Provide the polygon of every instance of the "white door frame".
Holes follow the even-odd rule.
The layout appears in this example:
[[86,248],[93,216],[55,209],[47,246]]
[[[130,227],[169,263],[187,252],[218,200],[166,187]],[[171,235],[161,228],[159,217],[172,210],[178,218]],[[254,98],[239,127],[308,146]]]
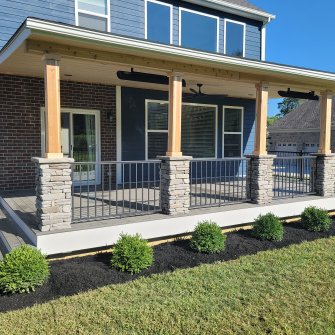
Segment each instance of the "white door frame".
[[[78,114],[95,115],[95,119],[96,121],[95,125],[96,137],[96,162],[101,162],[101,141],[100,110],[87,109],[67,108],[61,108],[61,113],[70,113],[70,144],[72,148],[70,150],[72,157],[73,149],[73,114]],[[41,106],[41,153],[43,158],[45,151],[46,132],[45,125],[45,108]],[[96,169],[96,183],[97,185],[101,183],[101,176],[100,169]]]

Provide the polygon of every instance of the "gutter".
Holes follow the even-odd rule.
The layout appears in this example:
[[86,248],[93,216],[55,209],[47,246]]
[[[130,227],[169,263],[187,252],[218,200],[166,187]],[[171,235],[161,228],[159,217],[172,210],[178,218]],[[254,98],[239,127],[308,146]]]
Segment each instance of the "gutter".
[[261,10],[251,8],[235,4],[227,1],[221,0],[184,0],[187,2],[201,6],[218,10],[228,13],[245,17],[251,19],[264,22],[269,22],[269,20],[277,18],[275,15],[265,12]]

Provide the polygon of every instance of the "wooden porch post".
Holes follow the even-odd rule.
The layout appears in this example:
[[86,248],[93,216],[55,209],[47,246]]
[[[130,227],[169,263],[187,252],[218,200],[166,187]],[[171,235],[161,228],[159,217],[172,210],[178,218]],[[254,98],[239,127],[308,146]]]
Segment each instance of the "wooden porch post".
[[44,73],[45,95],[45,111],[46,133],[46,143],[45,158],[62,158],[63,156],[61,149],[61,127],[60,94],[60,82],[59,59],[57,56],[48,55],[44,57]]
[[256,84],[256,117],[255,124],[256,122],[255,132],[255,136],[253,156],[254,155],[260,156],[267,155],[266,143],[267,131],[267,122],[268,100],[268,84],[263,82],[259,82],[261,83]]
[[320,142],[319,153],[325,155],[327,155],[331,153],[331,124],[332,102],[332,96],[330,92],[328,91],[322,91],[321,94],[321,102],[320,125]]
[[182,101],[182,79],[181,74],[175,73],[169,73],[169,103],[168,126],[168,146],[166,156],[173,157],[182,157],[181,146],[181,123]]

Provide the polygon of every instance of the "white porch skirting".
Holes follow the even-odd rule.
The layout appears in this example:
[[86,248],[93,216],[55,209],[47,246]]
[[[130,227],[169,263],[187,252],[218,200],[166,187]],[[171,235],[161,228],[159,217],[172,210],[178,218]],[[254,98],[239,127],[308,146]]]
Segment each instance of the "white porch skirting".
[[[211,220],[216,222],[222,227],[231,227],[250,224],[259,215],[271,212],[278,216],[283,218],[299,216],[306,207],[311,205],[321,207],[330,211],[335,209],[335,197],[325,198],[311,196],[311,197],[288,199],[261,206],[247,203],[238,205],[234,205],[217,208],[205,209],[191,211],[188,215],[178,216],[167,216],[159,214],[113,220],[94,222],[90,222],[73,225],[71,229],[52,232],[45,232],[33,231],[34,235],[33,239],[30,231],[30,238],[37,248],[42,250],[43,253],[50,255],[60,254],[83,250],[105,247],[113,245],[119,237],[120,233],[126,233],[131,234],[140,233],[145,239],[156,239],[178,235],[192,232],[196,224],[202,220]],[[12,217],[21,228],[27,231],[27,226],[22,227],[24,224],[22,220],[15,220],[18,218],[14,212],[10,212]]]

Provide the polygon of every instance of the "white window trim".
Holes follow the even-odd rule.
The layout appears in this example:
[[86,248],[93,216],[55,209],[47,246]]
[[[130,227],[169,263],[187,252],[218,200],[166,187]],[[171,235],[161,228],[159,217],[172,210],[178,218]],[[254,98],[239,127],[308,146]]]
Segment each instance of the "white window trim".
[[[161,100],[145,99],[145,160],[148,160],[148,133],[168,133],[168,130],[149,130],[148,127],[148,104],[152,102],[155,103],[170,103],[166,100]],[[218,132],[218,105],[209,104],[193,103],[182,103],[182,105],[213,107],[215,108],[215,156],[213,157],[195,158],[193,158],[193,160],[197,160],[216,159],[217,157]]]
[[79,13],[87,14],[87,15],[99,17],[108,19],[107,20],[107,32],[110,32],[111,30],[110,8],[110,0],[107,0],[107,14],[102,14],[84,10],[79,9],[78,0],[75,0],[75,18],[76,26],[79,26]]
[[203,16],[209,17],[215,19],[216,19],[217,24],[215,25],[217,26],[216,33],[217,33],[216,50],[217,54],[219,51],[219,17],[217,16],[212,15],[193,10],[187,9],[188,8],[179,7],[179,46],[182,46],[182,37],[181,39],[182,33],[182,18],[181,14],[183,10],[184,11],[196,14]]
[[148,23],[147,6],[148,2],[155,3],[161,5],[163,5],[170,8],[170,44],[173,44],[173,5],[165,3],[160,1],[154,0],[145,0],[145,39],[148,39],[148,35],[147,37],[148,31]]
[[[229,106],[225,105],[227,106],[223,106],[222,115],[222,157],[223,159],[227,157],[224,156],[224,135],[230,135],[228,134],[235,135],[241,135],[241,152],[240,157],[244,157],[243,156],[243,152],[244,134],[244,107],[240,106]],[[232,109],[241,110],[241,131],[239,132],[226,132],[224,127],[225,125],[225,109]],[[239,157],[235,157],[238,158],[240,158]]]
[[226,49],[227,35],[227,31],[226,27],[227,23],[228,22],[241,25],[243,26],[243,57],[245,57],[246,51],[246,24],[242,22],[237,21],[229,19],[224,19],[224,53],[226,56]]

